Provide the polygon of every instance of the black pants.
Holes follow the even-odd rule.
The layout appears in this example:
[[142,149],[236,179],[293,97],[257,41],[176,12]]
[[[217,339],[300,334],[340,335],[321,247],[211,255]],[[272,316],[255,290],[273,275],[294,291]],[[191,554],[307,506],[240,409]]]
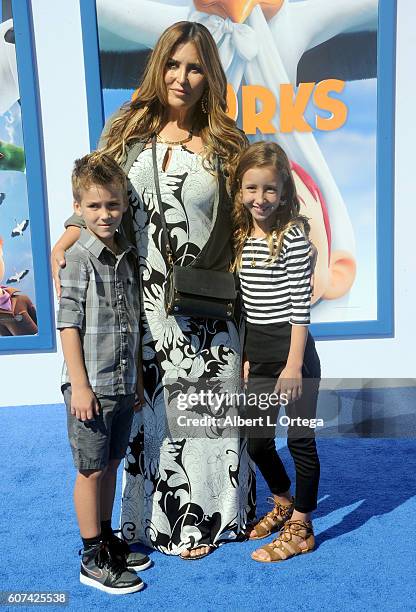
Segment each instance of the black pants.
[[[300,512],[305,513],[311,512],[316,509],[320,471],[320,465],[315,440],[314,429],[296,423],[288,426],[288,447],[295,464],[296,476],[295,509]],[[269,428],[270,433],[262,428],[261,435],[256,435],[255,431],[249,432],[248,443],[248,451],[251,457],[257,465],[272,493],[278,495],[288,490],[291,483],[283,464],[276,450],[275,443],[274,428]],[[313,339],[309,334],[306,346],[302,371],[303,377],[303,391],[302,396],[298,401],[288,404],[285,408],[286,415],[291,419],[299,417],[310,420],[316,417],[317,400],[318,396],[320,375],[320,364]],[[249,394],[272,393],[278,377],[286,365],[286,362],[268,363],[262,363],[250,362],[249,387]],[[276,421],[280,407],[270,407],[266,410],[260,410],[257,403],[255,411],[250,410],[250,416],[261,416],[265,421],[268,414],[271,422]]]

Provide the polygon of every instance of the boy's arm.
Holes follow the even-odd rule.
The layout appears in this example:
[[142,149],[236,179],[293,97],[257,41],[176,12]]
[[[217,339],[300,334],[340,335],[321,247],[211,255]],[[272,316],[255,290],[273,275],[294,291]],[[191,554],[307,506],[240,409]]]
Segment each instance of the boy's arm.
[[95,414],[99,414],[99,404],[90,386],[85,366],[80,334],[84,321],[86,297],[89,277],[86,263],[72,256],[68,256],[66,268],[60,272],[62,287],[62,291],[57,320],[57,327],[60,331],[61,342],[71,384],[71,413],[83,421],[93,419]]
[[84,421],[89,420],[93,420],[95,416],[99,414],[99,403],[89,384],[87,373],[85,369],[81,342],[78,328],[65,328],[60,330],[60,335],[63,352],[71,384],[71,414],[75,415],[77,419]]

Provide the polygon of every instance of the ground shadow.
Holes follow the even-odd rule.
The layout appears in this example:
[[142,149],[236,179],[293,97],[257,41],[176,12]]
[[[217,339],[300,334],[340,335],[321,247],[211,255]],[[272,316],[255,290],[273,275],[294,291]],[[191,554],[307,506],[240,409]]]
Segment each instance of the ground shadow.
[[[317,519],[339,510],[340,514],[336,524],[317,535],[318,546],[327,541],[358,529],[373,517],[386,514],[396,509],[415,495],[414,475],[416,471],[416,462],[415,443],[413,439],[386,439],[352,438],[317,440],[321,464],[321,476],[319,492],[320,503],[313,517]],[[270,494],[262,477],[258,472],[257,489],[257,516],[272,509],[265,501]],[[286,446],[278,451],[294,484],[295,480],[292,459]],[[342,515],[342,508],[346,508],[346,515]]]

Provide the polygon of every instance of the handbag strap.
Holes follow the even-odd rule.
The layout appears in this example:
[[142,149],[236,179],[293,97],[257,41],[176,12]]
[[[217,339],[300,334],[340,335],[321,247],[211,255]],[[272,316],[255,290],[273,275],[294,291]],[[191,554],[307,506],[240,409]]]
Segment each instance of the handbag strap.
[[[166,247],[168,262],[172,267],[174,263],[173,256],[173,251],[167,227],[164,209],[161,196],[159,174],[157,165],[156,144],[156,133],[152,137],[152,155],[154,179],[162,227],[164,240]],[[221,171],[220,159],[217,155],[217,170],[218,176],[220,197],[219,200],[219,206],[221,203],[223,190],[225,189],[225,183],[223,175]]]
[[152,135],[152,153],[153,165],[154,179],[159,208],[160,216],[162,225],[164,241],[166,246],[167,256],[168,261],[169,265],[173,266],[173,252],[170,240],[165,217],[164,209],[162,201],[160,189],[159,174],[157,165],[156,146],[156,135]]

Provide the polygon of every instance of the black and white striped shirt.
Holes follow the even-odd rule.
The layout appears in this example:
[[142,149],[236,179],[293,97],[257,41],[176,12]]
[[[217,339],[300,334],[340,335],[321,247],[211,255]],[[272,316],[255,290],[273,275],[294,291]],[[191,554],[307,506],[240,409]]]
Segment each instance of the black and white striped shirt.
[[269,250],[267,240],[263,238],[248,238],[243,248],[241,266],[239,273],[243,303],[246,314],[246,318],[249,323],[264,325],[274,323],[288,322],[293,325],[308,325],[310,321],[311,286],[310,282],[311,274],[309,253],[310,244],[298,226],[294,226],[285,232],[279,258],[271,264],[265,262],[269,259]]

